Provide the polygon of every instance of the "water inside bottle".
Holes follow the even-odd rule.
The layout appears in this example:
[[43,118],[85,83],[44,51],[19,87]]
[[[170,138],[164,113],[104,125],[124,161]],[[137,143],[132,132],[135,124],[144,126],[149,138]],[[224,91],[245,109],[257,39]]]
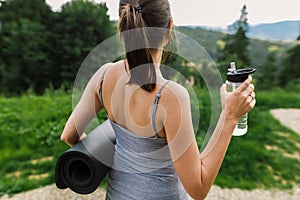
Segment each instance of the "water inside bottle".
[[[248,114],[247,112],[245,115],[240,118],[236,126],[232,135],[235,136],[241,136],[247,133],[248,128],[247,124]],[[232,92],[238,88],[242,83],[235,83],[227,81],[226,82],[226,89],[228,92]]]
[[247,133],[248,127],[247,123],[248,113],[246,114],[240,118],[233,132],[233,136],[241,136]]

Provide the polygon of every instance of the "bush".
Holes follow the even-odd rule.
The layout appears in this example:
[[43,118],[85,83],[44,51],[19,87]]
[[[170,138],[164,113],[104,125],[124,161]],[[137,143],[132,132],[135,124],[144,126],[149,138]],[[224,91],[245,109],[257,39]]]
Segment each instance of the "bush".
[[300,94],[300,78],[298,79],[296,79],[289,82],[287,84],[285,87],[286,91],[293,92]]

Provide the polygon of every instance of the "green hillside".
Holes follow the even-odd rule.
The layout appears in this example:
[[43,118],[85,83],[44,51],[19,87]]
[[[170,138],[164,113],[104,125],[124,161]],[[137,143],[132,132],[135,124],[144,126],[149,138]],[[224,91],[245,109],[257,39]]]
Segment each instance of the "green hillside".
[[[250,59],[253,66],[258,69],[263,65],[270,51],[277,51],[278,54],[277,57],[279,64],[285,56],[286,51],[290,48],[296,44],[292,42],[283,42],[267,41],[255,39],[250,39],[249,49],[250,55]],[[189,36],[201,44],[206,50],[212,58],[213,60],[217,61],[218,53],[217,47],[220,45],[226,36],[226,33],[216,31],[201,29],[203,28],[180,27],[176,27],[176,30]]]

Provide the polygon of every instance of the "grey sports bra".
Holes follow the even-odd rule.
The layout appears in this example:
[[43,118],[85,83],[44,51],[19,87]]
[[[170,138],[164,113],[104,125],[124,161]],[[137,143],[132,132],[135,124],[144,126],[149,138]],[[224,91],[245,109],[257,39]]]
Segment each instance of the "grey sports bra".
[[[162,85],[155,97],[151,114],[151,124],[152,130],[156,138],[158,137],[157,135],[158,133],[156,129],[155,123],[155,119],[157,108],[158,103],[161,96],[161,94],[163,90],[169,82],[169,80]],[[99,95],[99,99],[101,107],[106,111],[105,107],[103,103],[102,92],[102,87],[104,79],[104,76],[108,68],[109,67],[107,67],[104,72],[101,78],[100,82]]]

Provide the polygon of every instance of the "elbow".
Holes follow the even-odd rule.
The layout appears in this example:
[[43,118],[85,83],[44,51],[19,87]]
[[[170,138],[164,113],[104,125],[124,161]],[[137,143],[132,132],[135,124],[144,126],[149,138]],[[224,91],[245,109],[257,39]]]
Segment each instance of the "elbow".
[[67,136],[66,138],[64,134],[63,133],[60,137],[60,140],[64,142],[67,142],[68,138],[67,140]]
[[208,180],[203,178],[203,176],[199,175],[197,176],[197,175],[193,177],[197,177],[199,178],[195,178],[191,180],[193,181],[189,183],[185,188],[188,193],[189,193],[190,197],[191,197],[196,200],[201,200],[205,199],[208,195],[211,188],[213,184],[213,182],[209,181]]
[[204,200],[207,196],[210,190],[211,189],[206,187],[202,184],[200,184],[196,186],[189,194],[192,198],[192,199],[199,200]]
[[60,140],[66,143],[67,143],[71,140],[63,134],[62,134],[60,138]]
[[73,142],[72,138],[68,137],[64,134],[62,134],[60,138],[60,140],[64,142],[70,146],[73,146],[74,144],[74,140]]
[[207,197],[208,193],[207,191],[207,193],[203,193],[195,195],[191,195],[191,198],[195,200],[203,200]]

